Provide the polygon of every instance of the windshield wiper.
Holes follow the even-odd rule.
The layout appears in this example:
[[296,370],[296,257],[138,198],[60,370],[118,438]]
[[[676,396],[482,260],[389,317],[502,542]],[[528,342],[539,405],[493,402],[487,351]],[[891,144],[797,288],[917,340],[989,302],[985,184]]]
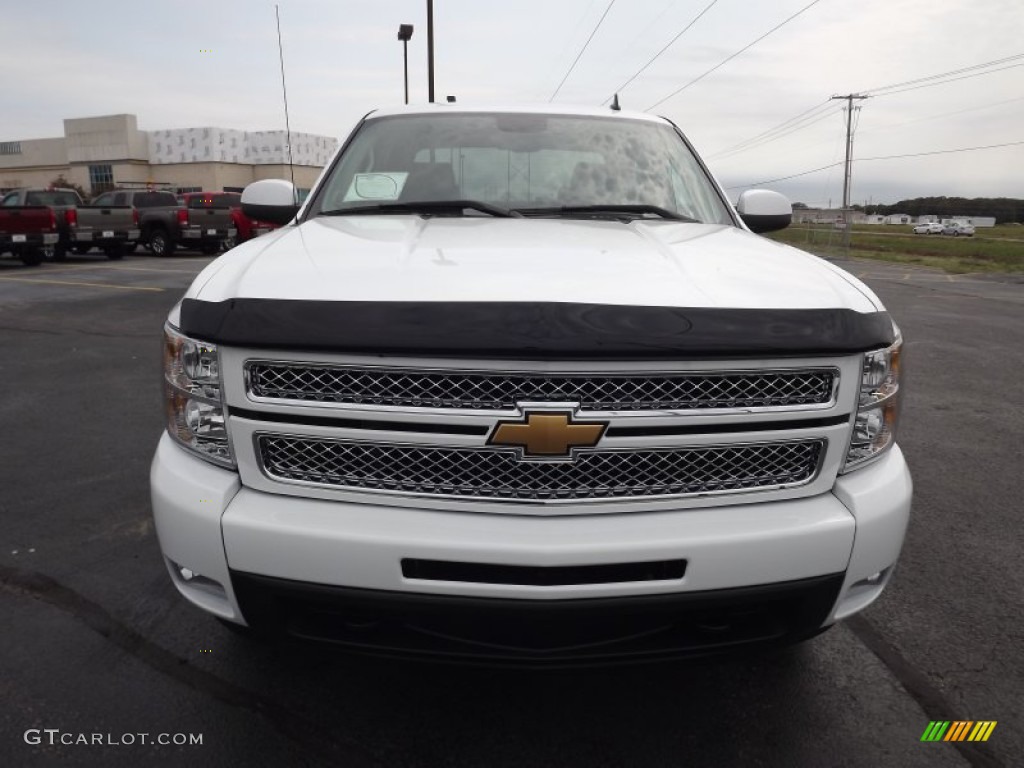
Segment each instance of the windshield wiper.
[[647,204],[601,204],[597,205],[568,206],[535,208],[521,208],[516,210],[524,215],[550,216],[599,215],[628,215],[641,216],[648,214],[671,220],[693,223],[700,223],[697,219],[690,218],[661,207]]
[[413,201],[397,203],[382,203],[341,208],[328,211],[321,211],[319,215],[330,216],[399,213],[421,213],[430,214],[448,212],[460,212],[468,209],[477,211],[497,217],[523,217],[518,211],[510,210],[481,201],[459,199],[457,200],[426,201]]

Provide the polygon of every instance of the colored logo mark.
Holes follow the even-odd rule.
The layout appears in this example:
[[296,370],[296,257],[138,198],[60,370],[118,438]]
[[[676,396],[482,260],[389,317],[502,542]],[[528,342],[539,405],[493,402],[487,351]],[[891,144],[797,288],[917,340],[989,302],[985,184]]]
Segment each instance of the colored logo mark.
[[998,721],[930,721],[921,737],[922,742],[934,742],[938,741],[957,742],[967,741],[976,742],[988,741]]

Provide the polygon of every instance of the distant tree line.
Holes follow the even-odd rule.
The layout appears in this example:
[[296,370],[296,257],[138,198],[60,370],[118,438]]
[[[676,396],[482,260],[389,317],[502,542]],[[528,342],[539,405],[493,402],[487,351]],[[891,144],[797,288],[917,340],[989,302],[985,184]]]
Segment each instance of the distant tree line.
[[1024,222],[1024,199],[1008,198],[976,198],[946,197],[925,197],[903,200],[891,205],[853,205],[852,208],[870,214],[888,215],[894,213],[901,213],[915,216],[931,214],[957,216],[994,216],[997,223]]

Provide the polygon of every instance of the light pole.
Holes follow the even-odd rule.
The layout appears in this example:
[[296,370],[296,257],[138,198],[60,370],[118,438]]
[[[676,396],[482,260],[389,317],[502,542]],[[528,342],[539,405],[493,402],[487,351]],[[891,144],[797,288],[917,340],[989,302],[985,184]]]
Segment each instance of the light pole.
[[427,0],[427,36],[428,58],[428,102],[434,103],[434,52],[433,29],[433,0]]
[[404,92],[405,104],[409,104],[408,69],[408,64],[407,45],[412,36],[414,29],[413,25],[409,24],[401,24],[398,31],[397,39],[403,42],[404,78]]

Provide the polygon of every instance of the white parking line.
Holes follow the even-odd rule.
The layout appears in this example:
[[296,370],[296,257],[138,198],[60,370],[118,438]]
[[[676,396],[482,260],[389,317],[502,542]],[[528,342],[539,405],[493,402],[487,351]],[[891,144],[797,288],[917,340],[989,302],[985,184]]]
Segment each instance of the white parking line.
[[85,270],[99,270],[130,271],[149,272],[173,274],[188,274],[193,275],[197,274],[205,265],[198,270],[182,270],[136,267],[132,267],[117,265],[97,264],[95,265],[84,265],[50,266],[44,267],[45,272],[61,271],[61,272]]
[[50,284],[72,286],[92,287],[142,291],[160,292],[164,291],[164,288],[144,286],[131,286],[106,283],[80,282],[17,277],[9,276],[0,276],[0,280],[44,284]]

